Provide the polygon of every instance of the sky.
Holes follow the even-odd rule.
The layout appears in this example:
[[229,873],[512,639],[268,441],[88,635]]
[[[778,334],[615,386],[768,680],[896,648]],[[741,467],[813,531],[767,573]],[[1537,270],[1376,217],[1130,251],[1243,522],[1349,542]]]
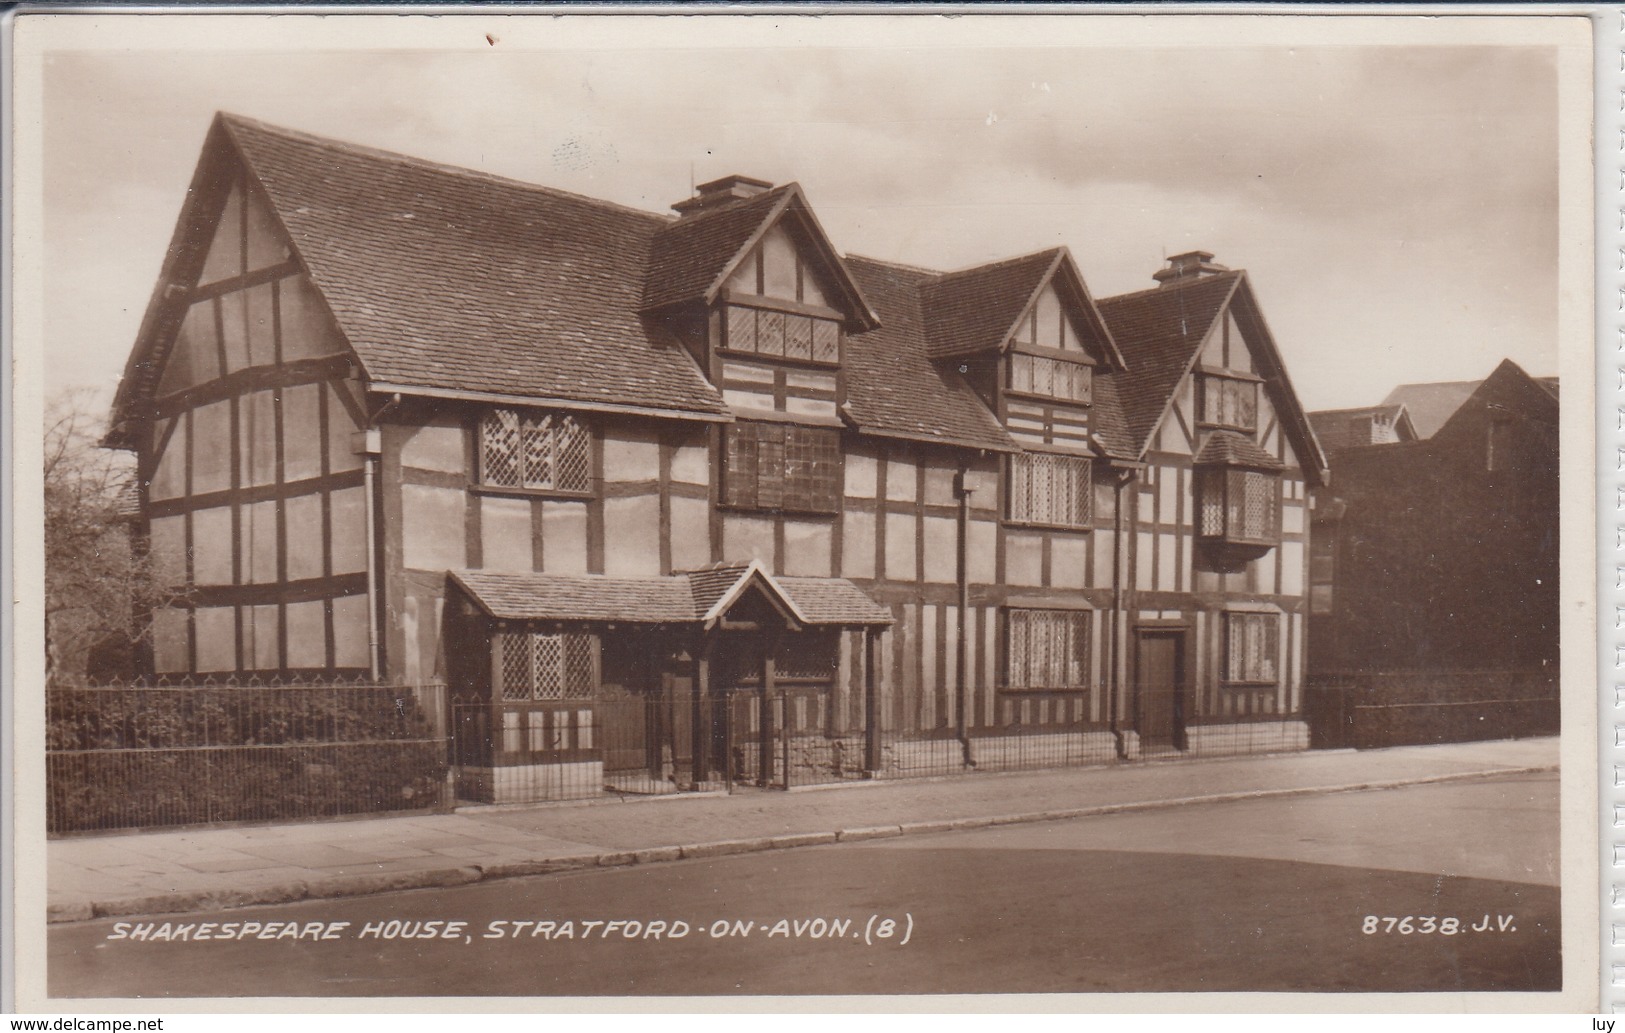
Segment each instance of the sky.
[[764,29],[754,46],[709,47],[691,31],[679,47],[601,42],[582,46],[512,45],[498,33],[478,47],[358,48],[337,37],[315,47],[242,49],[253,34],[224,33],[208,48],[50,50],[43,62],[43,337],[47,395],[71,386],[111,399],[159,270],[211,115],[223,109],[289,127],[661,211],[706,180],[734,172],[802,186],[838,251],[948,270],[1066,244],[1097,298],[1150,287],[1165,255],[1201,248],[1248,274],[1306,409],[1373,405],[1399,383],[1480,379],[1507,356],[1536,376],[1558,372],[1558,59],[1551,46],[1261,44],[1233,32],[1173,45],[1068,44],[1031,23],[1031,30],[989,34],[987,45],[941,45],[929,30],[891,46],[792,44]]

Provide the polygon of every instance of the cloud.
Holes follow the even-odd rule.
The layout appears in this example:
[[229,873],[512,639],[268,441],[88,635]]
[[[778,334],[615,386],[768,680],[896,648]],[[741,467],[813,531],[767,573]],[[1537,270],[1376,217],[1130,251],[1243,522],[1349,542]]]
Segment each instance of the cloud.
[[915,48],[393,51],[159,53],[83,52],[51,59],[46,94],[48,346],[74,360],[53,365],[53,378],[100,384],[115,380],[136,329],[211,114],[222,108],[305,130],[659,210],[686,194],[690,183],[733,172],[802,182],[840,249],[946,269],[1066,243],[1076,253],[1097,295],[1145,288],[1164,254],[1200,246],[1251,272],[1301,391],[1314,407],[1375,402],[1396,382],[1480,377],[1504,354],[1540,373],[1555,367],[1556,72],[1552,53],[1533,47],[1047,47],[972,50],[923,46]]

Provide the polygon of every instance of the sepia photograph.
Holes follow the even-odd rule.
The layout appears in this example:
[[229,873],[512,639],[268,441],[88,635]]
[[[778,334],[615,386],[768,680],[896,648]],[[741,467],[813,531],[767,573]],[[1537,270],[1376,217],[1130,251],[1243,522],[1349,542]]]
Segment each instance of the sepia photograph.
[[24,15],[16,25],[17,383],[19,489],[42,507],[14,544],[37,568],[15,684],[21,867],[37,892],[17,914],[40,1009],[274,1009],[281,1002],[501,999],[528,1008],[749,998],[768,1009],[852,997],[901,1005],[962,995],[1062,995],[1062,1009],[1215,1008],[1273,993],[1299,1009],[1474,1010],[1595,1011],[1598,979],[1592,316],[1591,23],[1583,17],[1274,17],[990,14],[932,14],[291,16]]

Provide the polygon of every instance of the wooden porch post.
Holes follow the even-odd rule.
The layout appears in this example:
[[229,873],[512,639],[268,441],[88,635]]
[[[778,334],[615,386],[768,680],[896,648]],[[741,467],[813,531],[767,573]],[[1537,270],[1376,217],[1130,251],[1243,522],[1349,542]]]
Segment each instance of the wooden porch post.
[[778,637],[776,632],[770,632],[766,637],[761,673],[761,687],[759,703],[759,731],[758,784],[764,788],[773,785],[775,724],[773,710],[773,701],[776,685],[775,655]]
[[864,632],[865,725],[865,770],[874,778],[880,771],[882,764],[881,747],[880,694],[878,682],[879,655],[879,632],[873,628],[866,628]]
[[712,757],[711,729],[707,720],[711,700],[710,687],[710,668],[712,641],[713,636],[707,632],[702,632],[693,654],[693,698],[691,706],[692,778],[696,789],[700,783],[709,779]]

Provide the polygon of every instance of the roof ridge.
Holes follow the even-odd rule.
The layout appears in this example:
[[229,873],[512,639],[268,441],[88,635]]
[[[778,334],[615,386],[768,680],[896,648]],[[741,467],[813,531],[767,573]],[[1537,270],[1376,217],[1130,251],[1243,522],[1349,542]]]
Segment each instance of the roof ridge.
[[1239,276],[1245,273],[1245,269],[1229,269],[1223,272],[1194,278],[1184,283],[1172,282],[1136,291],[1096,299],[1097,304],[1130,300],[1152,295],[1165,295],[1185,290],[1191,287],[1221,280],[1227,277]]
[[841,256],[844,261],[859,261],[874,265],[920,273],[930,276],[938,276],[943,275],[942,271],[912,264],[853,253],[849,253]]
[[277,125],[230,112],[220,111],[216,114],[228,127],[239,126],[338,152],[387,161],[469,179],[491,182],[637,216],[666,225],[674,225],[679,221],[677,217],[491,172],[437,161],[386,149],[347,141]]
[[667,219],[662,216],[665,223],[662,230],[693,226],[704,222],[714,216],[738,212],[744,206],[760,202],[764,199],[799,189],[799,185],[795,180],[787,183],[775,186],[758,194],[743,198],[737,198],[715,207]]
[[1063,244],[1055,247],[985,263],[937,273],[939,279],[988,271],[1034,260],[1045,256],[1052,261],[1058,254],[1067,250]]

